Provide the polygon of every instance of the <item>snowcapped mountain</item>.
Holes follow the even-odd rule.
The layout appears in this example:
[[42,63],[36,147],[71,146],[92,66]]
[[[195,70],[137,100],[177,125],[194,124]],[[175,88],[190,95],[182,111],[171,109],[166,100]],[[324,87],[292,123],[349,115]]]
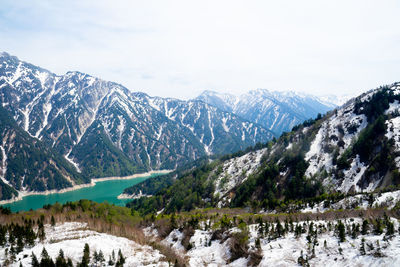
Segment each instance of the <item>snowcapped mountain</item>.
[[337,106],[341,106],[351,99],[351,98],[356,97],[356,95],[346,94],[344,95],[326,95],[318,96],[322,103],[327,104],[325,105],[330,106],[334,107]]
[[330,103],[328,99],[322,100],[314,96],[292,92],[283,92],[271,91],[263,89],[258,89],[239,96],[227,94],[223,94],[211,91],[205,91],[195,99],[203,101],[226,111],[231,112],[248,120],[257,123],[274,132],[278,135],[285,131],[290,131],[292,127],[308,119],[316,117],[318,113],[323,114],[337,106],[334,103]]
[[80,72],[69,72],[64,75],[57,75],[34,65],[21,61],[17,58],[6,53],[0,53],[0,101],[3,107],[9,111],[17,123],[31,136],[44,142],[71,162],[82,175],[90,177],[119,176],[152,169],[173,168],[183,163],[211,154],[230,153],[254,144],[267,141],[273,137],[272,133],[256,123],[252,123],[237,116],[199,101],[183,101],[151,97],[143,93],[134,93],[119,84],[102,80]]

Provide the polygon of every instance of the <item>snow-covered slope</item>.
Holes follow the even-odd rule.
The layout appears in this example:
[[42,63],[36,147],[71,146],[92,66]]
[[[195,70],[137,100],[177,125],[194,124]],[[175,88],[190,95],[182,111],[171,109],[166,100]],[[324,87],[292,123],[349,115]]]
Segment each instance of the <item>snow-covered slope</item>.
[[215,181],[215,190],[214,194],[217,198],[221,198],[218,204],[219,208],[220,207],[228,204],[230,199],[227,193],[237,186],[242,183],[260,167],[260,162],[262,157],[267,149],[262,149],[245,154],[242,156],[233,158],[224,162],[221,166],[218,167],[217,172],[220,172],[217,177]]
[[[60,224],[55,226],[45,225],[46,239],[42,242],[36,242],[34,246],[30,248],[26,248],[15,256],[17,261],[8,266],[31,266],[31,256],[33,252],[40,262],[43,248],[45,248],[51,258],[54,259],[59,255],[60,248],[63,250],[65,258],[69,258],[73,261],[74,266],[81,262],[83,254],[83,249],[86,242],[89,245],[91,258],[94,251],[102,251],[105,259],[105,264],[112,255],[113,251],[117,258],[119,249],[126,259],[125,266],[170,266],[162,260],[163,256],[159,251],[155,250],[149,246],[139,244],[126,238],[119,237],[103,233],[99,233],[88,229],[86,223],[70,222]],[[10,248],[0,247],[0,260],[5,263],[5,250]]]
[[265,129],[259,125],[242,119],[234,114],[222,110],[201,101],[193,100],[185,101],[174,99],[169,99],[157,97],[150,97],[142,93],[135,94],[141,101],[153,107],[163,113],[166,117],[190,130],[193,135],[201,142],[207,154],[223,154],[229,151],[236,151],[266,140],[272,139],[274,136],[271,131]]
[[[348,192],[371,191],[379,187],[383,187],[397,183],[394,178],[399,167],[398,163],[399,159],[398,151],[399,143],[398,137],[399,125],[397,121],[399,114],[398,96],[397,92],[400,87],[399,82],[389,86],[370,91],[348,102],[343,106],[331,112],[327,116],[312,123],[297,127],[295,131],[284,136],[271,148],[270,158],[278,159],[277,163],[283,171],[282,173],[287,173],[288,169],[282,164],[284,157],[291,155],[301,155],[308,166],[304,174],[309,179],[315,179],[321,181],[326,188],[335,191]],[[284,179],[289,178],[282,175]]]
[[[262,221],[260,215],[258,224],[251,223],[247,224],[242,220],[239,226],[235,226],[235,220],[230,220],[231,226],[222,228],[218,222],[202,221],[191,231],[174,229],[162,242],[168,244],[183,256],[188,258],[189,266],[322,266],[326,265],[333,266],[399,266],[398,255],[400,242],[397,236],[398,232],[389,233],[387,229],[372,230],[372,222],[388,223],[396,230],[399,222],[394,218],[371,220],[364,226],[365,221],[361,218],[354,217],[338,220],[312,220],[292,222],[279,222],[279,231],[277,221]],[[189,248],[185,249],[182,244],[185,234],[190,244]],[[153,233],[149,237],[158,234],[152,227],[146,228],[147,233]],[[343,226],[342,238],[339,233],[339,225]]]
[[232,112],[250,121],[257,123],[274,132],[280,134],[285,131],[290,131],[292,127],[308,119],[316,117],[318,113],[323,114],[337,106],[325,100],[322,100],[314,96],[292,92],[283,92],[271,91],[263,89],[257,89],[239,96],[227,94],[223,94],[211,91],[205,91],[195,99],[203,101],[226,111]]

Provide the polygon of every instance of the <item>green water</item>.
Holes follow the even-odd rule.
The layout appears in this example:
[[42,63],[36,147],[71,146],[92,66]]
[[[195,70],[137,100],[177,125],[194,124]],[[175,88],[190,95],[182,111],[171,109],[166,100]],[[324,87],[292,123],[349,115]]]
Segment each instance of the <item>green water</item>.
[[152,174],[152,175],[144,177],[121,180],[112,180],[100,182],[97,182],[95,186],[83,188],[76,190],[63,193],[57,193],[45,195],[32,195],[24,197],[22,200],[3,205],[5,207],[9,207],[13,212],[22,211],[26,211],[31,209],[35,210],[43,207],[43,205],[52,204],[58,202],[62,204],[71,201],[76,201],[82,199],[89,199],[98,202],[102,202],[106,201],[123,207],[130,199],[117,199],[117,196],[121,194],[124,189],[139,183],[151,177],[155,177],[161,174]]

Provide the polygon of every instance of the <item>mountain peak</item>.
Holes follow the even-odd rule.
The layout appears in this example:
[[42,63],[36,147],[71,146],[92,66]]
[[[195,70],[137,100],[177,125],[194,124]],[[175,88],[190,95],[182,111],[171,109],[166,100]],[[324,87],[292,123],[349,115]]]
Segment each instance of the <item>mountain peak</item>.
[[1,53],[0,51],[0,57],[9,57],[10,55],[6,52],[2,51]]
[[203,96],[208,97],[217,96],[227,98],[227,97],[231,98],[236,97],[235,95],[227,93],[223,93],[215,91],[209,90],[205,90],[198,96],[201,97],[205,97]]
[[220,94],[215,91],[209,90],[204,90],[200,95],[213,95]]
[[4,51],[2,52],[0,52],[0,58],[4,59],[5,60],[12,59],[16,61],[21,61],[18,58],[18,57],[11,55],[8,53]]

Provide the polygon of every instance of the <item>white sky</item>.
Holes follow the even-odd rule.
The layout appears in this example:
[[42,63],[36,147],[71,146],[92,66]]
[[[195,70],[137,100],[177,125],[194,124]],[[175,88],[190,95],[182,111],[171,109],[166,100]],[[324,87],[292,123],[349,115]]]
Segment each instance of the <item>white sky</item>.
[[316,0],[270,1],[223,1],[219,0],[207,1],[169,1],[164,0],[120,1],[103,0],[91,1],[60,1],[2,0],[0,6],[0,50],[17,56],[21,59],[50,70],[60,75],[70,70],[77,70],[122,84],[134,91],[143,91],[151,95],[168,96],[180,98],[194,97],[205,89],[238,94],[257,88],[301,91],[314,94],[353,94],[400,80],[400,1],[339,0],[329,1]]

